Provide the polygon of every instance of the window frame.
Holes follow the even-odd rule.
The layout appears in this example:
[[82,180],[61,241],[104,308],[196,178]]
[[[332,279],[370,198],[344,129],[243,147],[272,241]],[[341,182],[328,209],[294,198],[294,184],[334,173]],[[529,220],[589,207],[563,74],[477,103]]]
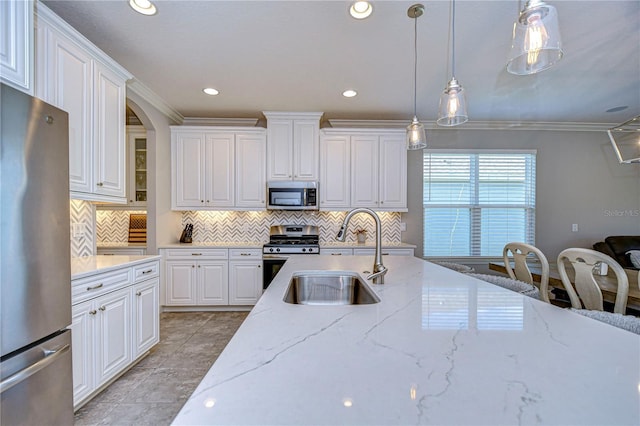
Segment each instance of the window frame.
[[[503,254],[487,255],[482,255],[482,209],[515,208],[524,209],[524,220],[525,226],[523,230],[526,243],[535,245],[536,219],[537,153],[537,149],[460,149],[430,148],[423,151],[423,185],[427,184],[428,180],[425,174],[428,154],[469,155],[469,183],[470,187],[469,202],[454,204],[443,204],[439,206],[428,205],[426,198],[427,190],[423,187],[423,218],[422,222],[423,232],[423,257],[437,259],[461,259],[501,258]],[[511,203],[501,204],[494,204],[480,203],[480,175],[479,164],[481,155],[518,155],[521,154],[528,155],[525,161],[531,163],[524,166],[524,179],[527,185],[523,193],[525,201],[520,204]],[[427,253],[426,213],[428,208],[469,209],[469,255],[458,254],[444,255],[433,255]]]

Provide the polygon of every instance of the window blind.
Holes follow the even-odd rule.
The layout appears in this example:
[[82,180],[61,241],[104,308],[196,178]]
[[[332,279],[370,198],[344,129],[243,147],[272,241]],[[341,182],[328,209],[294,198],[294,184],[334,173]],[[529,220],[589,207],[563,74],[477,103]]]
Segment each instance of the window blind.
[[503,247],[507,242],[518,241],[535,245],[535,172],[536,156],[535,151],[443,151],[425,150],[423,160],[424,184],[423,188],[424,226],[424,256],[462,257],[467,256],[502,256]]

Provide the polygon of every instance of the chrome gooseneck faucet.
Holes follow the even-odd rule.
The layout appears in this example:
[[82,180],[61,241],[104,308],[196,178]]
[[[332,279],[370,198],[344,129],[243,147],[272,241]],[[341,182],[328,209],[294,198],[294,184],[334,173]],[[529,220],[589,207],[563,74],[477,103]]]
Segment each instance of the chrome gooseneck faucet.
[[367,213],[375,220],[376,226],[376,238],[375,257],[373,269],[373,273],[366,278],[368,279],[372,279],[374,284],[384,284],[384,275],[387,273],[388,269],[383,265],[381,251],[381,222],[379,217],[373,210],[366,208],[357,208],[350,211],[345,218],[335,239],[344,243],[346,236],[346,229],[351,218],[353,216],[358,213]]

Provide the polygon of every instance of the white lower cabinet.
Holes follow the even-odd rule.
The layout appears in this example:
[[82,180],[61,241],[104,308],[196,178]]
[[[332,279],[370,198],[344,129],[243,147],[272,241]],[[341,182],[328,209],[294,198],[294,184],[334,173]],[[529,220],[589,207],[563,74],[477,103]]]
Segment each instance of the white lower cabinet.
[[[110,381],[125,370],[137,359],[159,341],[159,265],[157,260],[147,264],[125,267],[119,270],[93,276],[73,281],[72,316],[72,353],[74,400],[74,407],[78,408]],[[141,271],[141,275],[135,272]]]
[[262,254],[260,249],[231,249],[229,265],[230,272],[229,281],[229,305],[253,305],[257,302],[262,293],[263,274],[262,271]]
[[156,277],[140,283],[133,287],[133,298],[132,302],[133,310],[133,315],[132,319],[135,326],[133,337],[133,358],[135,359],[142,355],[159,342],[159,278]]
[[[360,255],[371,256],[375,255],[375,248],[320,248],[320,255],[332,255],[336,256],[345,255]],[[396,256],[414,256],[414,248],[397,248],[389,249],[383,248],[381,251],[383,256],[387,255]]]
[[254,305],[262,293],[262,254],[260,249],[160,249],[166,267],[165,284],[165,306],[196,307],[240,305]]

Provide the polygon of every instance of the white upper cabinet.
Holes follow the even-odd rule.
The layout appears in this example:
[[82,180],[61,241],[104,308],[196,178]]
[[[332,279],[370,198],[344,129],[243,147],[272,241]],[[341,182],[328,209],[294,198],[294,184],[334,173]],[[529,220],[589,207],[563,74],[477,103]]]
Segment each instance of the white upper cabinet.
[[266,137],[264,129],[258,128],[207,127],[203,126],[172,126],[171,130],[172,134],[172,210],[256,210],[265,208],[265,191]]
[[0,80],[4,83],[29,94],[33,94],[33,9],[34,5],[33,1],[21,0],[1,0],[0,5]]
[[333,210],[336,209],[348,209],[350,206],[351,195],[350,164],[350,137],[347,135],[322,135],[320,142],[320,180],[319,184],[320,200],[319,209]]
[[322,131],[320,155],[321,178],[320,183],[320,210],[344,210],[352,208],[365,207],[383,211],[407,211],[407,155],[404,143],[404,130],[386,129],[326,129]]
[[318,169],[319,147],[319,126],[322,113],[315,113],[264,112],[267,122],[267,180],[288,180],[319,181]]
[[125,119],[126,81],[133,77],[125,70],[42,4],[38,3],[36,21],[37,36],[36,75],[35,95],[69,113],[70,182],[71,198],[126,204],[126,158]]

